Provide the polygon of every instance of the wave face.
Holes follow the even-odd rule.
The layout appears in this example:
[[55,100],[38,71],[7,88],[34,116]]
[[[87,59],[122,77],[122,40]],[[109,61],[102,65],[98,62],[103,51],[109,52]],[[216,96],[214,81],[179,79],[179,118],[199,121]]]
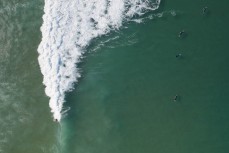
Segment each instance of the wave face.
[[84,48],[89,44],[92,39],[105,34],[113,30],[119,29],[124,21],[127,21],[134,17],[137,17],[142,15],[148,11],[158,9],[161,0],[156,0],[153,2],[149,0],[45,0],[44,14],[43,17],[43,24],[41,28],[42,36],[42,40],[38,48],[39,55],[38,59],[42,73],[44,77],[43,82],[46,87],[45,92],[50,98],[49,104],[55,120],[60,121],[63,113],[63,104],[65,100],[65,93],[72,90],[80,75],[76,65],[80,60],[84,51]]

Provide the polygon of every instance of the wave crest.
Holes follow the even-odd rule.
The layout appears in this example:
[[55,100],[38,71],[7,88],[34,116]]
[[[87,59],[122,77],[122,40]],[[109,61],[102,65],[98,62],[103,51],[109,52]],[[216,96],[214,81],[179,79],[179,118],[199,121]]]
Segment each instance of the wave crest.
[[76,65],[82,56],[84,48],[89,44],[92,39],[107,33],[122,26],[123,21],[127,21],[135,16],[140,16],[150,10],[154,10],[158,8],[161,0],[155,0],[154,2],[150,2],[150,0],[77,0],[45,0],[45,3],[43,19],[43,24],[41,28],[42,36],[42,40],[38,48],[39,55],[38,59],[43,77],[44,75],[43,83],[46,87],[45,92],[50,98],[49,104],[55,120],[59,121],[61,120],[63,104],[65,100],[65,93],[73,89],[73,86],[80,76],[79,72]]

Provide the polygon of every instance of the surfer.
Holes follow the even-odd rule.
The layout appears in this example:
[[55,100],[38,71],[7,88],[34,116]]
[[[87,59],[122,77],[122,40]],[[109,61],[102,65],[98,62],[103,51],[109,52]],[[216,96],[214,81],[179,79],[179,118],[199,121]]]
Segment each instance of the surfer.
[[185,31],[183,29],[181,32],[180,30],[178,37],[184,37],[185,33]]
[[176,58],[181,58],[182,56],[182,54],[180,53],[176,55]]
[[177,101],[179,96],[177,95],[175,95],[173,99],[175,103]]
[[204,7],[202,10],[202,13],[205,14],[207,13],[208,7]]

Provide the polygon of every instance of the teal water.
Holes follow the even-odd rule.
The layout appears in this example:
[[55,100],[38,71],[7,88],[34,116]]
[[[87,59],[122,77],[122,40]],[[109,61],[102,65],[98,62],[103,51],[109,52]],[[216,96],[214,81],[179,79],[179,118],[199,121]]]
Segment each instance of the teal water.
[[[48,105],[48,99],[44,93],[44,87],[42,83],[42,77],[37,60],[38,55],[36,51],[41,38],[40,27],[42,23],[43,1],[30,2],[14,0],[10,2],[6,1],[0,1],[0,34],[0,66],[1,70],[0,77],[0,100],[1,104],[0,111],[0,152],[7,153],[33,152],[38,153],[42,152],[85,153],[171,153],[228,153],[229,139],[229,107],[228,103],[229,75],[227,66],[229,54],[227,45],[229,18],[227,11],[228,2],[224,0],[219,2],[207,0],[199,1],[163,0],[159,10],[146,14],[144,18],[156,13],[153,19],[146,19],[144,23],[138,24],[134,22],[127,23],[118,31],[96,39],[88,48],[84,59],[79,65],[82,77],[76,85],[76,89],[67,95],[66,107],[70,107],[68,114],[59,124],[53,122]],[[182,39],[178,38],[178,34],[183,28],[188,35]],[[202,15],[203,6],[208,6],[210,12],[206,15]],[[172,99],[177,93],[180,97],[175,103]],[[183,58],[177,59],[174,55],[182,53]]]
[[[94,52],[93,51],[95,47],[91,47],[92,52],[88,54],[81,67],[83,71],[83,76],[75,92],[71,93],[68,100],[72,109],[69,113],[69,116],[63,121],[66,125],[67,132],[66,144],[67,152],[75,152],[79,153],[90,152],[115,152],[131,153],[136,152],[179,153],[208,152],[213,153],[217,152],[224,153],[228,151],[228,102],[228,73],[227,69],[228,47],[226,42],[228,34],[228,17],[226,17],[226,1],[217,4],[209,1],[202,2],[174,1],[172,2],[164,1],[160,9],[156,13],[164,13],[162,17],[158,17],[143,24],[128,24],[129,29],[124,30],[120,33],[107,36],[113,38],[120,35],[120,38],[105,44]],[[179,39],[177,35],[183,28],[187,33],[187,37],[183,39]],[[202,16],[202,8],[207,5],[209,8],[210,13],[206,16]],[[176,102],[172,100],[175,94],[180,94],[180,100]],[[182,53],[183,59],[176,59],[175,54]],[[171,15],[171,11],[176,11],[176,16]],[[128,41],[137,43],[129,45]],[[96,45],[100,40],[93,43]]]

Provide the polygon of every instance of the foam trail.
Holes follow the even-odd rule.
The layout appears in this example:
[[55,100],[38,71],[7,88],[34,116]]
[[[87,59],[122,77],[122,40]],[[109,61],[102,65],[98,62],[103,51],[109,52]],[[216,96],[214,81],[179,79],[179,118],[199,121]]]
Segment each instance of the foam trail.
[[65,100],[65,93],[73,89],[73,86],[80,76],[76,65],[80,60],[83,53],[83,49],[88,45],[93,38],[106,34],[112,30],[117,29],[121,26],[123,22],[128,20],[135,16],[140,16],[150,10],[154,10],[158,8],[161,0],[156,0],[152,2],[149,0],[45,0],[45,3],[43,19],[43,24],[41,28],[42,36],[42,40],[38,48],[39,55],[38,59],[42,73],[44,77],[43,82],[46,87],[45,92],[50,98],[49,104],[55,120],[60,121],[62,114],[63,104]]

